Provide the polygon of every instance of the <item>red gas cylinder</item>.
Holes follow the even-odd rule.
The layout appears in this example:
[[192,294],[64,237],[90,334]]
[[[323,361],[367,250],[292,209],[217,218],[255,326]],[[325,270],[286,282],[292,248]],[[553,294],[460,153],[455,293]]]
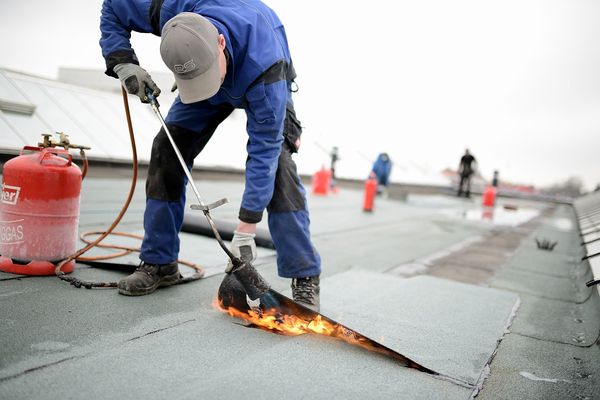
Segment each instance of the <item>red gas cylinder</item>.
[[320,171],[316,172],[313,176],[312,185],[312,193],[319,195],[327,195],[330,185],[331,176],[331,172],[323,167],[322,167]]
[[373,178],[366,179],[365,185],[364,200],[363,207],[363,211],[368,212],[373,212],[374,202],[375,198],[377,189],[377,179]]
[[[72,157],[66,150],[25,146],[18,157],[12,159],[4,164],[0,208],[0,271],[29,275],[54,275],[55,263],[66,258],[75,252],[77,241],[80,195],[82,176],[80,169],[72,162]],[[66,273],[73,271],[74,261],[63,266],[62,271]]]
[[482,202],[483,206],[489,207],[493,207],[495,203],[496,195],[496,188],[492,186],[487,186],[484,191],[482,198]]

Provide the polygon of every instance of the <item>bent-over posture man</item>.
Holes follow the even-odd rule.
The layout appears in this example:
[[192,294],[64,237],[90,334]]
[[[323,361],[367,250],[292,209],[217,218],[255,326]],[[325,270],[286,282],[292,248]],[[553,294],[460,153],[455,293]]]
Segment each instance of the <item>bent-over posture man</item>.
[[380,153],[377,158],[372,167],[371,171],[370,176],[376,178],[378,183],[377,194],[381,194],[386,193],[393,164],[388,154],[386,153]]
[[[161,92],[147,72],[141,67],[129,41],[131,31],[151,33],[161,36],[160,55],[174,75],[180,93],[164,119],[190,170],[194,159],[203,149],[219,125],[236,107],[246,111],[248,135],[245,188],[239,212],[239,222],[230,248],[235,255],[252,261],[256,258],[255,233],[264,211],[268,210],[268,224],[277,253],[278,274],[292,279],[293,299],[318,311],[319,305],[320,257],[310,240],[309,219],[304,190],[291,155],[299,150],[301,127],[293,107],[291,88],[295,75],[284,28],[274,11],[258,0],[104,0],[100,24],[102,35],[100,43],[106,62],[106,74],[120,79],[129,93],[138,95],[143,102],[149,102],[144,93],[147,86],[157,95]],[[146,185],[147,202],[144,217],[145,236],[141,247],[140,264],[136,272],[119,282],[119,292],[126,295],[142,295],[151,293],[158,287],[173,284],[180,277],[176,261],[180,244],[178,235],[184,215],[186,177],[162,128],[154,140]]]

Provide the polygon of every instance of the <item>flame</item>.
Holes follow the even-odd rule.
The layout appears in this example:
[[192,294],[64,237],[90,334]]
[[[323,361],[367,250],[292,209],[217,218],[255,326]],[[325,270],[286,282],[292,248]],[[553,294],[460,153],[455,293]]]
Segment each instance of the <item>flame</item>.
[[[295,315],[283,315],[274,308],[265,311],[250,309],[247,311],[242,311],[232,307],[225,307],[216,297],[212,305],[217,309],[233,317],[239,318],[263,329],[272,331],[279,334],[293,336],[309,333],[313,333],[333,337],[344,341],[349,344],[358,346],[370,351],[378,353],[392,358],[404,366],[437,375],[439,374],[404,356],[340,324],[330,322],[325,319],[318,313],[314,319],[309,321],[301,318]],[[455,378],[449,378],[453,381],[457,381]],[[380,339],[383,344],[384,337]]]
[[239,318],[259,327],[269,330],[276,331],[276,333],[292,336],[300,335],[308,333],[313,333],[331,336],[335,336],[334,334],[338,329],[339,325],[334,325],[322,319],[321,315],[310,321],[298,317],[294,315],[283,315],[277,312],[274,308],[264,311],[260,311],[252,309],[245,311],[241,311],[233,307],[224,307],[221,302],[216,299],[212,304],[221,311],[233,317]]
[[322,318],[320,314],[310,321],[306,320],[294,315],[283,315],[275,309],[270,309],[265,311],[249,309],[248,311],[242,311],[232,307],[225,307],[218,299],[214,299],[213,306],[217,309],[233,317],[239,318],[263,329],[272,331],[279,334],[293,336],[312,333],[333,337],[344,341],[350,344],[359,346],[368,350],[390,356],[397,359],[401,356],[400,361],[407,362],[403,356],[394,354],[384,347],[340,324],[333,324]]

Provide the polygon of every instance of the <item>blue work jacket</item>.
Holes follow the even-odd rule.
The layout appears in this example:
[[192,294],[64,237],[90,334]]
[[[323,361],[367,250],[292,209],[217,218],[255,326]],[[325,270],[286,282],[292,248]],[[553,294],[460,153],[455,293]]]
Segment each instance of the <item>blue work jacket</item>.
[[391,172],[392,167],[392,163],[388,156],[388,158],[384,160],[384,157],[380,154],[373,165],[372,170],[376,175],[380,184],[387,185],[389,181],[389,176]]
[[216,95],[206,101],[213,105],[229,104],[236,108],[244,108],[247,114],[248,158],[246,165],[246,186],[239,214],[248,216],[246,222],[258,222],[271,198],[283,138],[282,134],[287,102],[291,103],[291,82],[295,77],[284,27],[275,13],[263,3],[257,0],[104,0],[100,22],[101,34],[100,44],[106,61],[106,74],[115,77],[114,66],[121,63],[139,63],[130,43],[131,31],[160,35],[165,22],[182,12],[193,12],[201,15],[213,23],[220,34],[224,34],[228,56],[228,65],[225,80]]

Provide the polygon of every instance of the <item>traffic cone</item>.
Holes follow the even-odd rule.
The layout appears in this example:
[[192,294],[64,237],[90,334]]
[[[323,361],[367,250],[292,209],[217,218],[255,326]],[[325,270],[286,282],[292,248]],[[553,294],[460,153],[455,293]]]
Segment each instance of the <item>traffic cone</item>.
[[312,193],[318,195],[327,195],[330,185],[331,173],[328,169],[327,171],[323,165],[321,169],[313,175],[312,184]]
[[374,178],[370,178],[366,180],[365,185],[364,200],[363,207],[363,211],[368,212],[372,212],[374,207],[374,202],[377,190],[377,180]]
[[495,203],[496,195],[496,188],[492,186],[487,186],[484,191],[482,198],[482,202],[483,206],[488,207],[494,207]]

